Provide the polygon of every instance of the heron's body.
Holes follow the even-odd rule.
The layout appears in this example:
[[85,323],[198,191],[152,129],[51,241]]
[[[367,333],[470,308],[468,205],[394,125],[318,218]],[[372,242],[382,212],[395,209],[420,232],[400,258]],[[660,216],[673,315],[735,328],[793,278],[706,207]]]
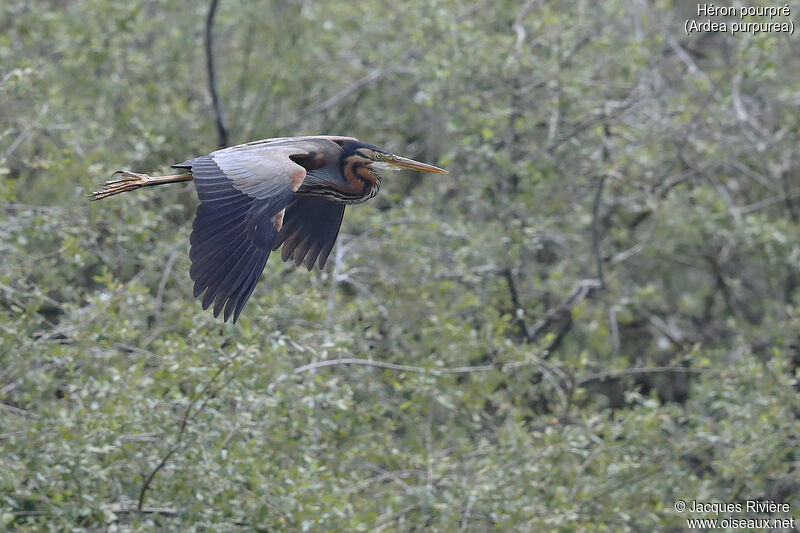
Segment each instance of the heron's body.
[[329,136],[312,136],[267,139],[218,150],[208,155],[188,160],[173,167],[189,172],[175,176],[155,177],[121,171],[122,178],[107,182],[104,188],[92,194],[92,199],[99,199],[145,186],[181,181],[193,180],[200,200],[190,239],[191,276],[195,283],[194,296],[203,295],[203,309],[214,303],[214,316],[224,311],[224,321],[232,316],[235,322],[252,292],[271,252],[282,246],[281,255],[284,261],[292,259],[297,266],[305,264],[310,271],[316,262],[322,270],[336,240],[346,205],[367,201],[378,193],[381,183],[380,169],[394,166],[441,173],[442,169],[397,156],[375,146],[362,143],[351,137]]

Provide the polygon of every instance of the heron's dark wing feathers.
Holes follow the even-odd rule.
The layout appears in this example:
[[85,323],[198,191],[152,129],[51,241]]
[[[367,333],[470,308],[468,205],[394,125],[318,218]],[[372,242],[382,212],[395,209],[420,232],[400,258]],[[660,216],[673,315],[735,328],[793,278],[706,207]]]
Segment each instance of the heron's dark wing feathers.
[[[224,311],[225,322],[232,316],[235,322],[258,280],[265,266],[277,233],[275,226],[275,216],[287,206],[293,195],[290,184],[267,188],[270,194],[260,197],[251,196],[235,187],[235,183],[220,168],[212,157],[206,156],[192,160],[192,171],[199,198],[201,202],[197,209],[190,240],[191,278],[195,281],[194,294],[199,297],[204,291],[203,308],[208,308],[214,301],[214,316]],[[248,190],[260,190],[252,187]]]
[[281,254],[284,261],[293,259],[296,267],[304,263],[310,272],[316,262],[319,258],[319,269],[323,268],[336,241],[345,210],[345,205],[329,201],[323,198],[311,196],[296,196],[287,208],[282,228],[274,242],[272,249],[276,250],[283,244]]
[[191,276],[195,283],[194,296],[203,295],[203,309],[214,303],[214,316],[224,311],[224,321],[232,315],[235,322],[265,267],[270,252],[284,243],[283,258],[293,257],[298,266],[304,261],[310,270],[317,260],[322,268],[335,241],[345,207],[324,200],[297,197],[293,200],[294,194],[303,184],[308,172],[324,172],[329,161],[337,161],[341,153],[341,143],[353,139],[348,137],[319,136],[309,137],[267,139],[219,150],[207,156],[191,159],[175,167],[191,169],[200,201],[196,214],[191,237]]

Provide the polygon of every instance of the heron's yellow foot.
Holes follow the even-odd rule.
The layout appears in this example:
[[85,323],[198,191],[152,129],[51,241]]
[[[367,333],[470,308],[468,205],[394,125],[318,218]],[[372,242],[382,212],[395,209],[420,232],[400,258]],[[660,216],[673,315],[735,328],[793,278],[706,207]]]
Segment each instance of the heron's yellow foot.
[[112,196],[117,194],[134,190],[147,185],[151,182],[152,178],[149,175],[120,170],[114,173],[112,176],[119,176],[119,178],[106,181],[104,185],[99,189],[89,194],[90,200],[98,200]]

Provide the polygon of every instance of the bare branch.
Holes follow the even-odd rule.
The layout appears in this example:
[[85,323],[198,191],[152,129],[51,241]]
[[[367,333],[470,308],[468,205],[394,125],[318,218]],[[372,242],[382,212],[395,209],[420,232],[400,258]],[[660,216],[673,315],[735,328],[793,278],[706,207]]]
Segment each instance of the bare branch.
[[597,278],[600,284],[600,288],[605,288],[605,283],[603,267],[603,260],[600,249],[600,239],[599,214],[600,204],[603,190],[607,176],[604,174],[599,180],[593,204],[592,217],[592,248],[596,265]]
[[154,312],[155,316],[154,320],[156,324],[161,324],[161,317],[163,297],[167,282],[175,261],[177,258],[182,248],[176,247],[170,255],[165,265],[163,273],[158,287],[155,304],[155,310]]
[[418,504],[414,503],[397,512],[382,520],[375,524],[375,531],[382,531],[388,527],[391,523],[397,521],[411,511],[417,508]]
[[522,48],[525,42],[526,36],[526,32],[524,26],[523,21],[538,0],[528,0],[520,9],[517,13],[514,23],[512,24],[512,28],[515,32],[516,36],[515,45],[515,55],[518,59],[522,52]]
[[738,208],[739,213],[744,214],[749,214],[770,206],[782,202],[790,201],[795,198],[800,198],[800,188],[789,189],[785,195],[768,197],[759,201]]
[[[116,514],[127,514],[136,513],[157,515],[170,518],[179,517],[181,512],[180,509],[168,507],[145,507],[140,509],[135,506],[126,505],[121,503],[114,503],[103,507],[108,510]],[[249,527],[251,524],[245,521],[233,521],[232,523],[237,526],[245,527]]]
[[515,318],[521,329],[525,337],[529,342],[533,340],[525,320],[525,311],[520,302],[516,285],[511,268],[507,268],[502,271],[502,273],[508,284],[511,300],[514,307]]
[[383,68],[373,70],[365,76],[335,94],[319,104],[311,108],[306,114],[311,115],[328,110],[358,91],[379,80],[392,70],[395,66],[391,65]]
[[38,117],[30,124],[22,132],[9,146],[5,151],[3,155],[4,158],[8,158],[27,137],[37,128],[49,109],[49,103],[45,102],[42,106]]
[[642,312],[647,318],[650,324],[660,333],[675,345],[685,349],[687,347],[687,343],[684,333],[677,328],[658,316],[651,313],[647,310],[643,308]]
[[217,88],[217,83],[213,59],[213,25],[218,3],[218,0],[211,0],[205,27],[205,47],[208,76],[209,89],[215,114],[215,120],[218,136],[218,143],[220,147],[227,147],[229,139],[227,121],[224,112],[223,106],[219,98]]
[[6,410],[14,414],[25,417],[32,415],[27,410],[23,409],[7,404],[0,402],[0,409]]
[[162,459],[155,469],[152,470],[143,483],[139,495],[137,507],[138,511],[142,512],[145,499],[146,493],[152,481],[159,471],[163,469],[173,454],[176,453],[181,446],[190,415],[200,398],[204,398],[198,409],[194,411],[196,413],[203,410],[211,395],[206,395],[215,381],[222,373],[234,360],[235,356],[223,362],[208,381],[201,391],[196,394],[191,400],[185,411],[180,423],[178,432],[175,443]]
[[608,316],[609,328],[611,335],[611,343],[614,350],[617,351],[619,350],[621,345],[619,329],[619,324],[618,324],[616,308],[612,305],[608,310]]
[[135,353],[158,360],[162,360],[161,356],[160,356],[151,351],[144,349],[140,347],[116,341],[111,345],[114,347],[125,351],[129,353]]
[[549,326],[564,313],[587,297],[595,290],[603,287],[602,282],[597,279],[585,279],[578,282],[569,295],[557,306],[547,311],[544,318],[538,321],[532,328],[530,332],[531,339],[534,340]]
[[[437,376],[495,371],[504,372],[511,372],[519,368],[531,366],[536,366],[542,369],[547,369],[551,374],[556,374],[563,380],[567,381],[567,376],[559,369],[535,354],[529,354],[527,360],[510,362],[503,364],[497,364],[441,368],[431,368],[409,365],[390,363],[368,359],[350,358],[333,359],[313,362],[294,368],[294,374],[296,375],[322,368],[340,366],[366,366],[398,371],[416,373]],[[285,380],[289,376],[281,375],[269,385],[268,390],[272,391],[275,385]],[[551,346],[545,349],[545,354],[552,346],[551,342]]]
[[121,504],[113,504],[107,509],[116,514],[140,513],[143,514],[154,514],[167,517],[175,517],[179,515],[179,510],[175,508],[155,507],[146,507],[142,508],[130,507],[126,507]]
[[601,372],[581,378],[576,381],[576,386],[583,386],[589,383],[611,378],[613,379],[621,377],[646,374],[669,373],[692,374],[706,374],[711,373],[711,369],[705,368],[691,368],[675,366],[664,366],[660,367],[637,367],[618,370],[613,370]]
[[417,55],[418,51],[414,49],[408,51],[395,62],[388,66],[374,70],[347,87],[338,92],[324,101],[312,107],[303,113],[307,116],[326,111],[334,107],[340,102],[344,100],[368,86],[378,81],[399,67],[401,63]]
[[496,365],[489,365],[471,366],[448,368],[429,368],[407,365],[390,363],[366,359],[348,358],[341,358],[339,359],[325,360],[311,363],[295,368],[294,373],[299,374],[320,368],[335,366],[349,365],[368,366],[393,370],[436,375],[455,374],[475,372],[483,372],[497,369]]
[[[603,260],[600,248],[600,205],[604,188],[609,172],[604,172],[599,179],[592,209],[592,249],[595,260],[596,266],[597,277],[601,285],[600,288],[605,289],[606,285],[604,276],[603,265]],[[609,166],[611,159],[611,153],[609,144],[611,135],[611,131],[608,122],[603,124],[603,137],[601,153],[601,160],[604,165]],[[607,105],[607,112],[610,112]]]
[[708,76],[699,68],[690,55],[668,31],[665,34],[665,39],[668,45],[688,69],[690,73],[699,78],[712,95],[717,99],[719,99],[718,92]]
[[614,255],[610,260],[610,264],[617,264],[623,262],[632,257],[638,254],[642,251],[643,247],[642,243],[638,243],[633,246]]

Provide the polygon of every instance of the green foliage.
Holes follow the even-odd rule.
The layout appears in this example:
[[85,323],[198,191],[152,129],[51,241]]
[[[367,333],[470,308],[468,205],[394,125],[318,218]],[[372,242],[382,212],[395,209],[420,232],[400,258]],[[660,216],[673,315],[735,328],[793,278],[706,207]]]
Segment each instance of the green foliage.
[[170,164],[216,148],[202,38],[207,6],[169,0],[139,2],[5,2],[0,8],[0,429],[0,527],[21,530],[374,530],[681,531],[688,515],[673,510],[676,499],[718,502],[771,499],[800,510],[798,471],[800,328],[800,207],[797,39],[780,34],[682,36],[681,2],[381,2],[221,1],[215,28],[219,88],[235,143],[272,136],[326,133],[350,135],[450,169],[448,176],[391,175],[377,199],[349,209],[326,273],[298,271],[273,257],[238,324],[223,324],[193,300],[187,248],[196,197],[191,184],[144,190],[91,204],[82,196],[119,167],[159,174]]

